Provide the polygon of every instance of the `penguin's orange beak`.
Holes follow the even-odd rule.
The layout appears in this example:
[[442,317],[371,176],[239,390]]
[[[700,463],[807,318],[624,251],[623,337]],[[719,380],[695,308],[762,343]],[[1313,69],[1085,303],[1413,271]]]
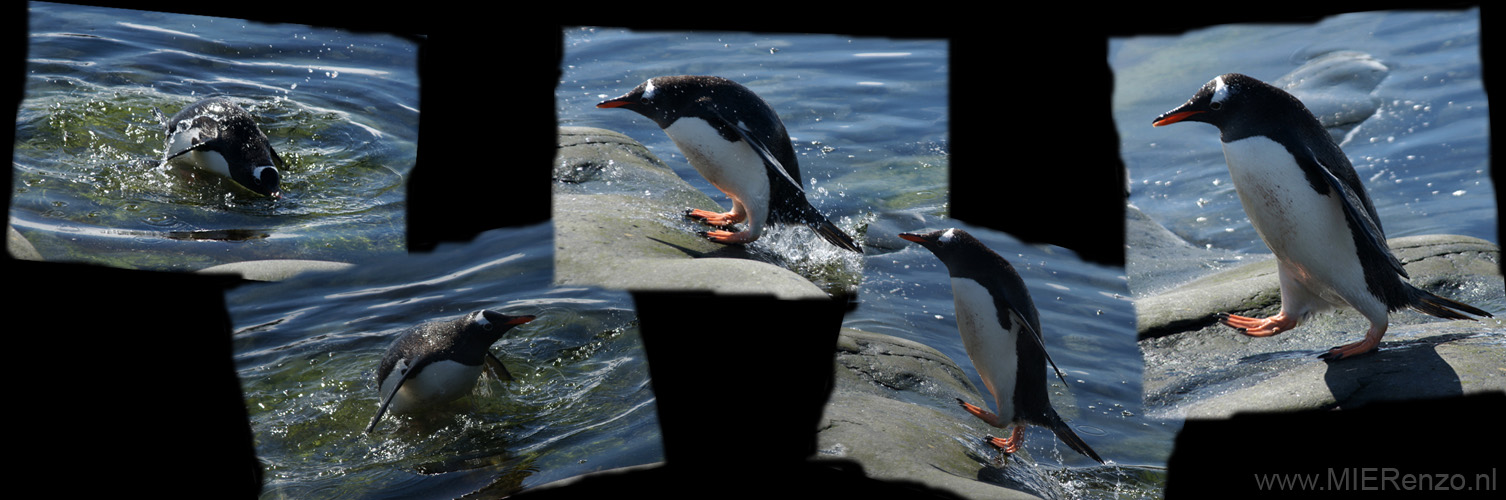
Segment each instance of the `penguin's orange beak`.
[[1167,125],[1181,121],[1191,116],[1203,112],[1201,111],[1184,111],[1182,112],[1172,112],[1157,118],[1153,123],[1153,126],[1160,126]]

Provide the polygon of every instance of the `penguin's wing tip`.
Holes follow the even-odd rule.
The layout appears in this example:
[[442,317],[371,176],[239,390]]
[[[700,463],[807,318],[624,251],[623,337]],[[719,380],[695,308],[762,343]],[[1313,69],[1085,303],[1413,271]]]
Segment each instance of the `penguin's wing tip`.
[[804,190],[800,182],[793,178],[783,164],[777,160],[767,146],[759,139],[753,136],[750,131],[717,112],[716,117],[733,130],[761,157],[766,167],[772,171],[778,173],[780,177],[786,180],[799,192],[803,194]]

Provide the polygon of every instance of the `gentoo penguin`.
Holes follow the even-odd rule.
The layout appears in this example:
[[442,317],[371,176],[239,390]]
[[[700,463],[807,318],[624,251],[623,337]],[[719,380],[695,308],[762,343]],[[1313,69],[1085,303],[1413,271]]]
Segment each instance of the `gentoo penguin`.
[[1488,312],[1420,290],[1402,279],[1408,274],[1388,246],[1378,215],[1349,159],[1303,104],[1289,93],[1248,76],[1232,73],[1213,78],[1184,104],[1155,118],[1153,127],[1185,121],[1200,121],[1218,127],[1229,171],[1245,211],[1254,228],[1277,259],[1282,302],[1280,314],[1262,320],[1220,312],[1218,321],[1250,336],[1265,337],[1291,330],[1315,313],[1337,306],[1351,306],[1372,323],[1362,341],[1334,347],[1320,356],[1324,360],[1339,360],[1375,350],[1388,327],[1388,313],[1408,306],[1433,316],[1451,319],[1473,319],[1460,312],[1489,317]]
[[386,411],[402,413],[453,400],[470,393],[485,363],[499,381],[512,380],[512,376],[497,358],[489,352],[489,347],[513,327],[534,320],[534,316],[510,316],[486,310],[480,310],[452,320],[431,322],[404,332],[389,346],[376,372],[376,380],[379,385],[380,408],[364,432],[371,432]]
[[165,125],[168,134],[166,155],[162,163],[175,162],[205,170],[227,177],[254,192],[274,198],[281,198],[279,170],[283,167],[283,162],[249,113],[228,99],[221,97],[212,97],[200,101],[182,110],[166,121]]
[[918,243],[936,255],[948,269],[953,288],[956,322],[967,353],[987,389],[994,397],[998,413],[958,400],[963,409],[995,427],[1015,426],[1009,438],[986,437],[989,443],[1007,453],[1015,453],[1023,440],[1023,424],[1047,427],[1072,449],[1099,462],[1105,463],[1061,418],[1050,404],[1045,364],[1049,363],[1065,384],[1065,378],[1045,349],[1037,311],[1023,281],[1011,264],[964,230],[954,228],[926,233],[899,233],[900,238]]
[[667,76],[651,78],[622,96],[599,103],[597,108],[624,108],[648,117],[664,130],[695,169],[733,201],[731,212],[719,213],[697,209],[686,211],[688,216],[722,228],[747,220],[747,228],[735,233],[724,229],[697,233],[719,243],[749,243],[760,237],[767,222],[806,224],[832,244],[851,251],[862,252],[857,242],[822,215],[809,203],[799,181],[799,166],[786,130],[776,113],[752,91],[734,81],[712,76]]

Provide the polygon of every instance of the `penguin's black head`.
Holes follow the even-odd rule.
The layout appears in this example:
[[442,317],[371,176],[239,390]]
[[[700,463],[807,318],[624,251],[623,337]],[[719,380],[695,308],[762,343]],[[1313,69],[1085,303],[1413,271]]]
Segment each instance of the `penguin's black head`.
[[[597,103],[596,108],[618,108],[629,109],[653,120],[662,128],[669,127],[679,116],[691,114],[694,106],[717,106],[713,98],[720,93],[730,97],[746,94],[753,95],[751,91],[730,80],[713,76],[681,75],[650,78],[622,96]],[[728,109],[726,113],[735,114],[735,110]]]
[[663,129],[675,121],[670,117],[683,89],[670,77],[651,78],[640,84],[624,95],[598,103],[596,108],[621,108],[633,111],[651,119]]
[[1272,135],[1276,131],[1262,129],[1272,124],[1317,123],[1301,102],[1289,93],[1251,77],[1237,73],[1228,73],[1214,78],[1203,86],[1183,105],[1163,113],[1153,121],[1153,126],[1161,126],[1184,121],[1196,121],[1212,124],[1220,129],[1225,142],[1253,135]]
[[501,337],[505,333],[514,327],[534,320],[535,316],[528,315],[516,316],[507,315],[487,310],[480,310],[473,313],[466,318],[465,330],[467,334],[475,335],[485,339],[491,339],[484,343],[489,346]]
[[899,233],[899,238],[918,243],[923,247],[929,250],[944,262],[950,262],[950,257],[966,249],[981,246],[981,242],[960,227],[926,232],[913,232]]
[[231,172],[242,174],[235,176],[234,180],[251,190],[260,194],[276,199],[281,199],[280,184],[280,174],[276,167],[268,165],[254,167],[248,170],[235,170]]

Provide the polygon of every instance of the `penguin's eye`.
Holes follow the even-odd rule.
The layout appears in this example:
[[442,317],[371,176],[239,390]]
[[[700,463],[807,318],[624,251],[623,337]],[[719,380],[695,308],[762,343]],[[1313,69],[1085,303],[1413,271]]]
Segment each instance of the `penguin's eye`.
[[1217,101],[1216,101],[1209,103],[1209,108],[1216,111],[1221,109],[1222,107],[1222,103]]

